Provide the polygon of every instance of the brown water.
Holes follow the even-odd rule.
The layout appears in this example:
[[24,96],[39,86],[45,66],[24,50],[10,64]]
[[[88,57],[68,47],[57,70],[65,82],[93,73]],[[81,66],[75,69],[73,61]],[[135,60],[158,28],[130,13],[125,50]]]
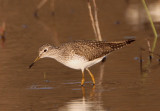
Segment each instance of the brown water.
[[[140,51],[140,47],[147,49],[146,37],[153,42],[153,34],[147,19],[140,15],[145,15],[140,0],[97,0],[98,13],[101,32],[102,34],[103,40],[111,41],[120,40],[132,37],[136,38],[136,42],[131,45],[109,55],[105,63],[104,64],[100,63],[92,67],[91,70],[94,74],[96,79],[96,85],[94,88],[91,84],[91,80],[86,71],[86,82],[84,87],[80,87],[81,75],[81,71],[74,70],[64,66],[52,59],[43,59],[36,63],[34,67],[29,70],[28,67],[33,61],[38,54],[37,51],[40,46],[47,43],[51,43],[56,45],[63,42],[82,39],[95,39],[88,12],[87,3],[85,0],[55,0],[54,7],[50,8],[50,5],[53,0],[48,1],[39,11],[39,19],[34,18],[34,12],[40,0],[0,0],[0,25],[4,20],[6,23],[6,39],[5,46],[0,48],[0,111],[61,111],[160,111],[160,68],[156,57],[154,57],[153,62],[147,72],[141,73],[140,70],[140,65],[136,58],[139,57]],[[138,19],[134,18],[132,13],[126,18],[127,13],[132,9],[137,11],[135,15]],[[143,52],[143,65],[147,64],[147,54],[149,53]],[[156,3],[157,0],[148,0],[148,4]],[[156,49],[155,53],[159,53],[159,40]],[[157,30],[159,30],[159,21],[155,21]],[[52,14],[53,8],[55,12],[53,16]]]

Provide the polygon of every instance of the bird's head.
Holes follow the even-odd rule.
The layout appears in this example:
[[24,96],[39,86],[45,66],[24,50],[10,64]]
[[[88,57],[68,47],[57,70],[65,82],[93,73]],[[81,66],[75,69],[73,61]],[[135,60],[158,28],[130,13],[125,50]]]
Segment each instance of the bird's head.
[[30,69],[34,64],[34,63],[38,61],[39,59],[47,57],[50,57],[51,53],[51,49],[53,49],[53,46],[49,44],[46,44],[42,46],[39,48],[39,55],[29,67]]

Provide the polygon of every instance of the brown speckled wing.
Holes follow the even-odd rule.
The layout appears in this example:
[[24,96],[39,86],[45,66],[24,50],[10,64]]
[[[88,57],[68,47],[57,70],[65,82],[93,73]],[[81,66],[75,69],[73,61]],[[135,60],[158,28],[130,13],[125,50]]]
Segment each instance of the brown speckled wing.
[[90,61],[97,58],[102,57],[108,54],[113,51],[123,47],[124,46],[128,44],[129,44],[135,40],[133,40],[129,39],[129,40],[114,42],[98,41],[86,40],[88,41],[84,40],[86,41],[80,40],[82,41],[77,41],[66,43],[60,46],[60,48],[65,47],[67,48],[63,51],[66,55],[70,53],[68,53],[66,52],[74,53],[78,55],[83,56],[88,60]]

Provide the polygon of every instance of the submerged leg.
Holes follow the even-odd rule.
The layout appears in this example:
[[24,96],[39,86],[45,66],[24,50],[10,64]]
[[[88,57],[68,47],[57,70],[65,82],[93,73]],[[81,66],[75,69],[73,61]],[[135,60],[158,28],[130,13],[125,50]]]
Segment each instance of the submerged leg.
[[95,80],[94,76],[88,68],[85,69],[89,72],[89,73],[92,79],[93,85],[95,85]]
[[83,86],[85,81],[84,72],[84,70],[82,70],[82,75],[81,86]]
[[82,87],[82,92],[84,98],[85,96],[85,89],[82,85],[81,89]]

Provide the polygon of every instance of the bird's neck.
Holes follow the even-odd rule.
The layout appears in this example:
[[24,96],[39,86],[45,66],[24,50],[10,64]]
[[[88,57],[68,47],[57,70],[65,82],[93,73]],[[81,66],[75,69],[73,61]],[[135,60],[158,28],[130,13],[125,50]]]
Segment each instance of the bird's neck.
[[59,62],[64,64],[65,61],[68,57],[64,50],[63,50],[59,48],[54,48],[48,57],[51,58],[52,58],[58,61]]
[[56,59],[58,62],[61,57],[60,58],[61,54],[61,53],[59,49],[60,48],[53,48],[49,55],[47,56],[50,58]]

